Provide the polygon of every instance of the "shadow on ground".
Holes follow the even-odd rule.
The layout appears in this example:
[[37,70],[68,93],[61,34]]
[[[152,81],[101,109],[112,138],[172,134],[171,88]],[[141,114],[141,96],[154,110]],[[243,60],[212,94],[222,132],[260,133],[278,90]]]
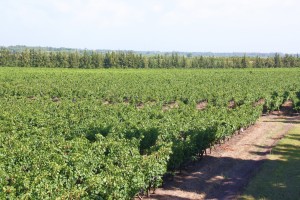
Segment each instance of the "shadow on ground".
[[281,120],[283,121],[277,120],[273,120],[275,121],[262,121],[264,122],[268,122],[266,123],[271,122],[279,122],[283,123],[296,124],[300,124],[300,122],[299,121],[291,120]]
[[286,143],[280,143],[275,147],[271,153],[270,160],[266,160],[258,176],[255,177],[247,188],[243,196],[239,199],[270,199],[279,200],[283,199],[288,200],[300,199],[300,147],[299,143],[300,139],[300,134],[290,134],[284,136],[290,142]]
[[[245,188],[260,169],[263,163],[267,163],[271,166],[275,166],[283,164],[287,165],[291,164],[300,166],[299,147],[292,145],[282,145],[278,144],[275,151],[268,151],[274,146],[261,146],[257,145],[258,148],[267,150],[262,156],[266,155],[270,153],[279,155],[279,157],[284,156],[285,159],[275,160],[249,160],[235,159],[228,157],[223,157],[219,158],[210,156],[206,156],[202,160],[195,163],[185,170],[180,176],[176,176],[174,180],[165,180],[164,189],[171,190],[180,190],[183,192],[195,192],[203,195],[203,199],[234,199],[243,192]],[[275,191],[281,193],[291,193],[291,191],[298,192],[300,198],[300,190],[295,191],[295,181],[286,181],[280,185],[275,181],[265,181],[265,187],[271,191]],[[150,196],[154,199],[170,199],[179,200],[192,199],[183,197],[185,196],[159,195],[154,194]],[[284,136],[294,140],[299,140],[299,135],[289,134],[291,135]],[[300,184],[300,167],[297,174],[292,178],[296,179]],[[261,198],[254,193],[246,193],[256,199]],[[258,151],[251,154],[262,155],[262,152]],[[270,176],[273,176],[271,168],[270,170]],[[187,181],[191,184],[182,184]],[[213,166],[209,164],[213,162]],[[220,165],[222,170],[220,172]]]

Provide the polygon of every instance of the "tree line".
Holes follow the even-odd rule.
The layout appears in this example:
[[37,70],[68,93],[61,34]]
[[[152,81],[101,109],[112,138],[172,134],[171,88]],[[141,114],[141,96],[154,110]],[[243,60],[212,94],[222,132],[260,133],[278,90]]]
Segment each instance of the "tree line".
[[160,54],[149,56],[126,51],[115,51],[103,53],[88,51],[79,52],[51,51],[46,51],[39,49],[26,49],[22,51],[15,51],[5,48],[0,48],[0,66],[13,67],[37,67],[60,68],[267,68],[290,67],[300,67],[300,59],[298,55],[291,55],[287,54],[283,56],[277,53],[272,57],[250,57],[245,54],[243,57],[231,56],[233,57],[195,56],[191,57],[182,55],[175,53],[162,55]]

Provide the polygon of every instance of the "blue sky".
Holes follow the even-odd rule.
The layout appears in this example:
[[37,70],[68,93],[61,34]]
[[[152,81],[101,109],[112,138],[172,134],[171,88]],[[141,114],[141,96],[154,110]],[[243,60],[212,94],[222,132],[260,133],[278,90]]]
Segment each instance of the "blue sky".
[[122,0],[0,0],[0,21],[1,25],[0,38],[0,45],[22,45],[63,47],[97,49],[130,50],[186,51],[204,52],[208,51],[215,52],[271,52],[300,53],[300,0],[294,0]]

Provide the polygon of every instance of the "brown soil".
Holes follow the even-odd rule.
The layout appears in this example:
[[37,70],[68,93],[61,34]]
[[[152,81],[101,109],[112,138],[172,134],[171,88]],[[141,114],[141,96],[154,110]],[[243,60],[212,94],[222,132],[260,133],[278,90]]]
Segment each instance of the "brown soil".
[[169,109],[179,108],[179,104],[176,102],[172,102],[168,104],[165,104],[162,109],[164,111],[171,110]]
[[37,97],[35,96],[28,96],[27,98],[30,100],[35,101],[33,100],[37,100]]
[[282,105],[281,104],[280,110],[272,111],[271,114],[276,115],[280,115],[278,116],[285,115],[293,115],[294,113],[293,106],[293,102],[290,100],[285,101]]
[[202,101],[197,104],[196,107],[197,110],[203,110],[207,107],[208,103],[208,101],[204,100],[206,101]]
[[254,105],[255,107],[260,105],[264,105],[265,103],[265,99],[260,99],[254,103]]
[[123,102],[123,104],[127,106],[131,104],[130,103],[129,99],[124,99]]
[[284,115],[291,115],[293,112],[293,102],[290,100],[286,101],[285,101],[283,105],[281,107],[281,111],[282,111]]
[[105,100],[101,103],[103,103],[103,105],[111,105],[113,103],[111,101]]
[[150,200],[171,200],[208,199],[235,199],[243,190],[253,176],[260,168],[266,157],[271,151],[272,147],[294,126],[299,125],[300,121],[300,116],[293,116],[293,117],[269,115],[261,117],[257,123],[234,137],[224,144],[216,146],[209,155],[206,156],[201,160],[190,166],[180,174],[177,174],[172,181],[166,181],[163,188],[156,189],[156,194],[151,194],[151,198],[144,198]]
[[151,106],[157,105],[156,104],[158,103],[154,100],[152,100],[147,103]]
[[136,106],[137,109],[143,109],[145,105],[142,103],[138,103]]
[[52,101],[55,102],[60,102],[60,98],[55,96],[56,97],[52,97]]
[[236,105],[235,101],[232,100],[228,102],[228,108],[232,109],[236,107]]

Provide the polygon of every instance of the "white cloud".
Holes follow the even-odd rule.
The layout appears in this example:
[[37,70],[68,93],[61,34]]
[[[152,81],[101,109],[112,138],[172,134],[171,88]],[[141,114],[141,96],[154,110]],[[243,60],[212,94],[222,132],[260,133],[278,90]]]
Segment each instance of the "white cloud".
[[300,45],[299,37],[300,31],[300,1],[296,0],[166,0],[48,0],[13,0],[2,0],[0,10],[0,22],[3,28],[0,39],[0,44],[20,44],[33,43],[37,45],[48,44],[54,44],[94,48],[140,49],[169,50],[189,50],[193,51],[210,50],[230,51],[234,51],[256,45],[258,49],[273,50],[275,45],[280,49],[289,48],[293,51],[297,50]]
[[[166,13],[163,17],[163,21],[167,24],[175,24],[179,22],[181,23],[190,25],[199,22],[199,20],[216,20],[223,21],[230,20],[238,18],[249,21],[258,21],[262,18],[270,16],[274,18],[287,18],[290,12],[295,13],[299,12],[297,16],[300,16],[300,2],[296,0],[284,0],[286,1],[278,0],[222,0],[176,0],[176,7],[172,10]],[[282,16],[282,11],[283,9],[286,16]]]
[[165,9],[164,8],[162,4],[156,4],[152,6],[152,10],[155,12],[161,12]]
[[134,21],[139,18],[141,14],[142,15],[140,11],[137,11],[132,7],[120,1],[98,0],[92,0],[88,1],[85,1],[87,2],[81,4],[79,9],[77,10],[78,14],[75,15],[76,20],[86,23],[97,23],[100,25],[104,26],[108,26],[125,25]]

